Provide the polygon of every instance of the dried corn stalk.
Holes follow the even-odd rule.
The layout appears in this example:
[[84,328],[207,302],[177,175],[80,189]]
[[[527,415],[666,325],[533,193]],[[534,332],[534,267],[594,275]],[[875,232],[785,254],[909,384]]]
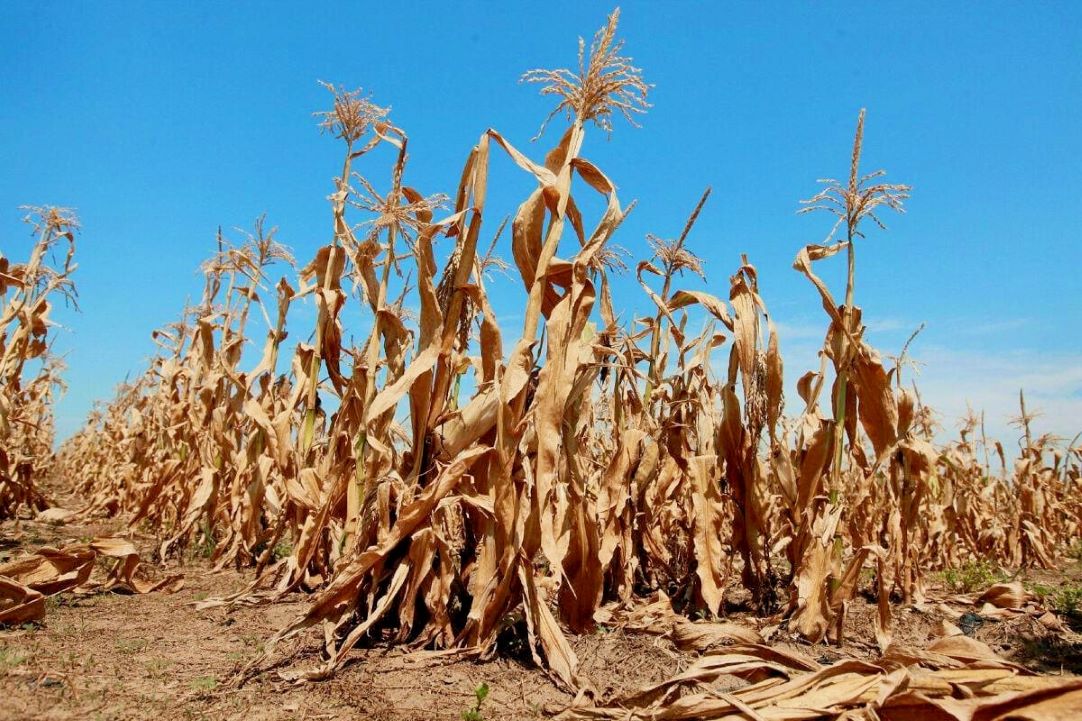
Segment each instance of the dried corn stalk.
[[[47,502],[35,484],[50,472],[54,432],[52,407],[57,395],[63,388],[61,377],[64,362],[50,353],[49,327],[54,324],[49,319],[53,299],[58,296],[74,302],[75,290],[70,277],[76,266],[74,262],[74,235],[78,225],[73,212],[62,208],[32,208],[25,219],[34,228],[35,242],[26,263],[14,263],[0,251],[0,519],[13,518],[23,506],[35,511],[47,508]],[[59,246],[62,262],[54,263]]]

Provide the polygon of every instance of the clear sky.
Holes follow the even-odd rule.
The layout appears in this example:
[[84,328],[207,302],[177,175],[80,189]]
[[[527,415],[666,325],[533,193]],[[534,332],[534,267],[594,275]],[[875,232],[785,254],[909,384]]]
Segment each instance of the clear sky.
[[[987,411],[989,429],[1012,446],[1018,434],[1006,424],[1023,385],[1030,405],[1044,411],[1035,428],[1073,437],[1082,420],[1082,2],[946,3],[624,3],[620,34],[654,90],[640,129],[618,123],[611,139],[591,130],[584,152],[618,183],[622,201],[641,201],[615,240],[637,258],[648,256],[645,233],[674,237],[706,184],[715,189],[689,244],[706,262],[709,289],[724,297],[742,251],[758,266],[765,301],[780,325],[789,381],[814,366],[825,323],[814,289],[790,266],[798,248],[827,234],[827,216],[796,216],[797,201],[816,192],[815,178],[844,176],[857,111],[867,106],[865,169],[886,168],[890,179],[915,186],[906,216],[888,217],[889,233],[873,232],[860,253],[857,294],[876,346],[894,354],[918,323],[928,322],[912,351],[923,363],[921,390],[952,431],[967,401]],[[0,236],[5,255],[23,257],[30,242],[18,206],[52,203],[76,208],[83,222],[77,275],[82,311],[57,311],[71,387],[58,412],[62,436],[76,430],[93,400],[111,395],[115,383],[140,371],[152,349],[150,330],[176,318],[186,297],[200,294],[199,263],[213,250],[216,228],[249,227],[262,212],[303,262],[331,236],[328,194],[341,161],[339,145],[318,133],[311,112],[327,108],[329,96],[316,80],[366,88],[410,136],[409,183],[425,193],[453,192],[469,148],[489,126],[538,159],[559,136],[562,120],[538,144],[530,141],[552,104],[517,79],[524,69],[573,65],[578,35],[591,36],[612,6],[596,2],[500,3],[4,3],[0,5]],[[494,165],[491,224],[525,197],[531,182],[502,159]],[[501,322],[513,328],[524,295],[512,277],[494,288]],[[625,319],[649,304],[629,273],[615,287]],[[378,158],[359,170],[383,179],[387,162]],[[819,264],[836,285],[843,262]]]

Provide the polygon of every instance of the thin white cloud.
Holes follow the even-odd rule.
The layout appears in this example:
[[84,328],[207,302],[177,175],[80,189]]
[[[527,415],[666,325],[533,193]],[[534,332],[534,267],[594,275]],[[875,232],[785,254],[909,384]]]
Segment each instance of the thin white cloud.
[[967,403],[977,411],[984,411],[989,435],[1013,447],[1020,434],[1018,429],[1010,425],[1010,419],[1019,416],[1019,389],[1024,390],[1028,411],[1040,413],[1032,425],[1035,434],[1049,433],[1069,439],[1082,430],[1082,353],[1039,353],[1032,351],[959,351],[941,347],[930,347],[916,354],[917,359],[925,363],[918,378],[918,385],[926,402],[941,413],[944,426],[951,431],[956,429],[958,420],[966,411]]
[[961,320],[953,322],[948,325],[956,332],[970,336],[985,336],[1006,333],[1020,328],[1032,322],[1029,318],[1014,318],[974,323],[968,320]]
[[[821,318],[807,320],[789,321],[774,320],[781,342],[824,338],[830,320],[824,314]],[[872,319],[865,322],[868,333],[880,334],[901,333],[907,334],[919,327],[920,323],[896,318],[885,318],[881,319]]]
[[[906,386],[915,378],[923,400],[939,414],[942,441],[956,437],[960,420],[970,407],[977,412],[984,412],[988,436],[1001,441],[1010,453],[1022,433],[1010,423],[1019,413],[1019,390],[1024,389],[1028,412],[1038,414],[1032,424],[1034,434],[1050,433],[1069,440],[1082,430],[1082,353],[1050,353],[1027,349],[1006,348],[986,350],[970,350],[919,342],[910,354],[918,364],[918,373],[908,366],[902,371]],[[778,324],[785,369],[788,412],[798,412],[799,399],[795,392],[795,382],[805,371],[819,369],[818,355],[823,328],[812,323]],[[993,334],[1027,322],[1021,319],[970,326],[972,334]],[[879,341],[879,348],[889,368],[888,356],[899,351]],[[907,332],[911,324],[898,322],[894,327]]]
[[920,326],[920,322],[913,322],[901,319],[891,318],[885,318],[881,319],[872,319],[865,321],[868,332],[879,333],[898,332],[900,331],[911,332]]
[[791,340],[804,340],[816,338],[821,339],[825,336],[827,325],[825,322],[788,322],[775,320],[775,324],[780,342],[784,343]]

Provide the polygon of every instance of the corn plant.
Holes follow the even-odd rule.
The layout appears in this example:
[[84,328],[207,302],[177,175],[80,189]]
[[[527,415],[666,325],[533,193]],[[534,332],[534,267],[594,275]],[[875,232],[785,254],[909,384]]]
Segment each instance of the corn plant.
[[0,251],[0,519],[12,518],[22,509],[41,510],[47,507],[47,501],[36,484],[51,471],[54,430],[53,403],[64,387],[61,378],[64,362],[51,352],[50,327],[55,324],[49,319],[53,300],[58,297],[75,302],[75,288],[70,276],[76,268],[74,234],[79,226],[74,214],[65,208],[30,208],[25,221],[32,226],[35,240],[26,263],[15,263]]

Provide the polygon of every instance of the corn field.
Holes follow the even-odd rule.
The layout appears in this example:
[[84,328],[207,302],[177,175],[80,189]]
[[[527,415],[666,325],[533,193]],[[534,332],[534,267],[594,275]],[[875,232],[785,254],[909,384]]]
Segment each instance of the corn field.
[[[985,558],[1007,567],[1055,568],[1082,527],[1082,448],[1032,434],[1023,398],[1019,422],[1025,441],[1017,460],[983,434],[980,417],[968,417],[956,441],[939,442],[933,416],[905,372],[905,352],[890,360],[868,343],[856,283],[856,249],[873,257],[888,214],[902,213],[911,189],[861,167],[865,114],[859,113],[846,177],[809,187],[808,234],[827,239],[798,249],[792,267],[821,300],[823,337],[817,369],[786,369],[757,269],[747,256],[734,258],[727,284],[711,271],[712,293],[680,288],[687,275],[708,277],[696,252],[695,220],[711,198],[708,188],[672,237],[649,236],[650,255],[629,268],[614,241],[628,212],[612,179],[586,156],[588,135],[612,133],[649,110],[649,87],[616,38],[616,12],[568,70],[530,70],[522,78],[556,103],[546,123],[568,125],[546,154],[532,157],[495,129],[486,130],[469,151],[453,194],[428,194],[409,185],[409,135],[367,95],[328,85],[332,109],[318,114],[319,128],[341,146],[342,165],[330,195],[331,240],[301,265],[262,220],[238,243],[221,236],[203,268],[203,295],[153,336],[158,350],[143,374],[123,384],[53,456],[51,413],[62,363],[48,353],[48,298],[71,293],[72,255],[55,269],[44,262],[47,249],[72,240],[75,220],[63,210],[44,210],[35,217],[39,239],[26,265],[0,264],[4,307],[0,320],[0,517],[46,504],[33,482],[44,473],[66,481],[85,502],[84,516],[122,517],[132,530],[160,528],[160,561],[201,546],[217,568],[253,569],[248,589],[208,604],[268,604],[300,591],[312,595],[308,608],[271,639],[275,644],[318,624],[325,630],[325,660],[293,678],[323,679],[343,666],[353,648],[382,639],[416,648],[453,649],[488,658],[517,636],[557,683],[572,690],[586,685],[567,635],[588,632],[614,607],[625,613],[665,598],[678,618],[721,618],[736,599],[789,634],[813,642],[845,643],[849,603],[861,592],[878,600],[875,636],[882,653],[892,647],[892,605],[923,600],[933,572]],[[493,155],[503,155],[536,183],[506,226],[486,198]],[[504,269],[521,277],[522,328],[515,334],[500,326],[486,283]],[[634,300],[613,298],[613,276],[633,272],[652,310],[640,318],[619,316]],[[820,266],[846,262],[846,287],[831,287],[820,278]],[[597,192],[604,203],[599,217],[586,217],[580,198]],[[295,324],[291,309],[313,304],[315,325]],[[372,167],[370,151],[391,149],[391,167]],[[797,397],[786,397],[786,370],[796,379]]]

